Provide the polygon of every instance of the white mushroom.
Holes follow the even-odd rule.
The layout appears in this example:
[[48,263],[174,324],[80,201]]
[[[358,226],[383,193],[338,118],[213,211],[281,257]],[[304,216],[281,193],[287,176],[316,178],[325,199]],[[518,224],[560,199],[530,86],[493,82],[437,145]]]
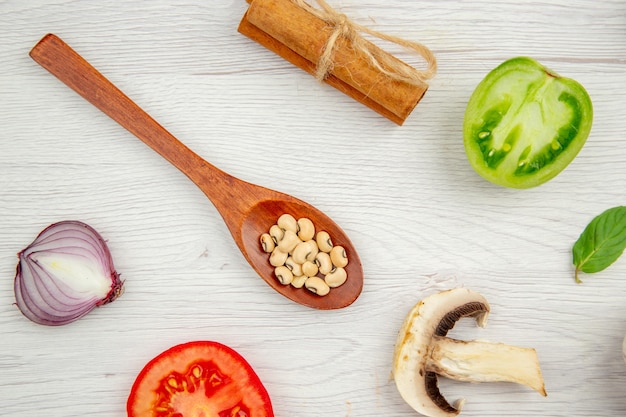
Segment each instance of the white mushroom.
[[461,410],[462,400],[451,406],[438,389],[437,382],[438,375],[461,381],[474,382],[513,382],[526,385],[545,396],[546,392],[536,352],[534,349],[516,347],[503,344],[478,341],[462,341],[446,337],[448,332],[461,317],[474,317],[480,327],[484,327],[490,310],[488,301],[481,295],[464,287],[433,294],[419,302],[408,314],[398,335],[394,357],[392,374],[398,390],[405,401],[418,412],[430,417],[450,417],[458,415]]

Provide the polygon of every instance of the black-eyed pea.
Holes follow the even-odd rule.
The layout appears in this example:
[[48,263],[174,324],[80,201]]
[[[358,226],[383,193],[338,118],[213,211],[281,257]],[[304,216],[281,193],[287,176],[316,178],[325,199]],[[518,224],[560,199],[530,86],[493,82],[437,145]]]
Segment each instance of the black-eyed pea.
[[275,267],[284,266],[285,263],[288,257],[288,253],[283,252],[279,250],[281,249],[275,248],[272,252],[269,259],[270,264]]
[[316,257],[319,252],[319,249],[315,240],[309,240],[308,243],[310,250],[309,254],[306,256],[306,260],[312,262],[314,262]]
[[325,231],[321,231],[317,233],[316,238],[316,242],[320,251],[328,253],[332,250],[333,246],[332,241],[329,234]]
[[315,237],[315,227],[313,223],[310,219],[306,218],[301,218],[297,220],[298,228],[298,236],[302,241],[306,241],[311,240]]
[[320,273],[324,275],[330,273],[333,268],[333,265],[329,254],[325,252],[318,252],[315,259],[315,262],[318,267]]
[[294,276],[293,281],[292,279],[291,285],[295,288],[302,288],[305,284],[309,277],[308,277],[304,275],[299,275],[301,276]]
[[299,232],[298,231],[298,224],[296,220],[292,215],[288,214],[283,214],[278,218],[277,225],[282,229],[286,231],[291,231],[295,233]]
[[275,268],[274,273],[279,282],[284,285],[288,285],[292,282],[294,277],[293,274],[289,268],[283,265]]
[[345,250],[342,246],[334,246],[330,253],[330,257],[333,264],[337,267],[345,267],[348,263],[348,259]]
[[282,229],[277,225],[274,225],[270,227],[269,232],[270,236],[274,239],[275,244],[277,244],[283,239],[284,235],[284,230]]
[[302,264],[307,261],[314,261],[317,254],[319,250],[315,241],[310,240],[303,242],[299,243],[293,251],[292,256],[295,262]]
[[285,262],[285,266],[286,266],[291,270],[294,275],[295,276],[299,276],[303,275],[302,268],[302,264],[297,263],[294,261],[292,256],[289,256]]
[[261,235],[260,241],[263,251],[267,253],[271,253],[274,249],[275,247],[275,243],[273,239],[269,233],[265,233]]
[[347,273],[344,268],[340,267],[335,268],[329,273],[325,275],[324,280],[330,288],[334,288],[338,287],[342,285],[346,282],[347,278]]
[[305,283],[305,287],[310,291],[320,296],[325,296],[330,292],[330,288],[326,282],[322,279],[316,276],[307,278]]
[[319,270],[318,266],[313,262],[309,261],[306,261],[302,266],[302,271],[305,276],[311,277],[316,276]]
[[282,252],[289,253],[293,251],[298,244],[302,242],[298,237],[296,233],[290,230],[286,230],[282,239],[277,246]]

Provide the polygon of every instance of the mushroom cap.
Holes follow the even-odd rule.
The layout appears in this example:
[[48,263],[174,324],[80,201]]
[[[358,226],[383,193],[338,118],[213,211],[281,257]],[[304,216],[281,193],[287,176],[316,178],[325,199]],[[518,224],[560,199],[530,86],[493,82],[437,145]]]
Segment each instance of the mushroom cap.
[[439,391],[437,374],[428,369],[429,348],[434,336],[446,336],[449,330],[453,328],[456,322],[463,317],[471,317],[475,318],[479,326],[484,327],[490,310],[487,300],[477,292],[463,288],[456,288],[431,295],[418,302],[407,315],[397,337],[393,363],[392,374],[396,386],[402,397],[411,407],[420,413],[430,417],[449,417],[459,415],[462,403],[457,403],[456,407],[450,404]]

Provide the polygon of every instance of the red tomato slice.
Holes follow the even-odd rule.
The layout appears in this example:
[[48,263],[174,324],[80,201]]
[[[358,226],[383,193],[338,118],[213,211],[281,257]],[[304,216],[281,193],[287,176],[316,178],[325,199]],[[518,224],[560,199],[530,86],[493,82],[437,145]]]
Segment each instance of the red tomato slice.
[[209,341],[194,341],[172,347],[151,360],[141,371],[133,384],[127,404],[128,417],[274,417],[273,411],[269,395],[258,376],[246,360],[234,350],[220,343]]

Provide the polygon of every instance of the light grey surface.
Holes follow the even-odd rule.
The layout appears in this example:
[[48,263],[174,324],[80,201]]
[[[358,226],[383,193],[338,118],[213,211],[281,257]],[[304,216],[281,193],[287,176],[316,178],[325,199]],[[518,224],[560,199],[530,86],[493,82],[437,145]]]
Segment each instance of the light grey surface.
[[[406,312],[423,296],[454,285],[481,291],[491,302],[492,313],[486,330],[463,320],[452,333],[459,338],[479,338],[537,348],[549,397],[512,384],[466,384],[440,381],[447,399],[466,398],[465,416],[625,416],[626,369],[620,344],[626,331],[626,258],[579,285],[574,284],[570,248],[586,224],[602,210],[626,203],[626,94],[626,4],[623,0],[583,1],[332,1],[334,6],[364,25],[429,45],[439,60],[439,71],[424,99],[400,128],[237,33],[237,25],[246,8],[246,1],[128,1],[0,1],[0,386],[2,416],[121,416],[133,378],[149,359],[174,344],[197,339],[217,340],[236,349],[253,365],[270,392],[277,416],[413,416],[389,379],[395,336]],[[219,167],[240,178],[295,195],[327,212],[349,233],[361,256],[365,273],[365,290],[353,306],[337,311],[318,311],[295,305],[269,288],[244,261],[214,207],[184,175],[33,62],[27,52],[48,31],[60,36],[188,146]],[[480,178],[468,165],[462,143],[462,120],[466,102],[477,83],[500,62],[517,55],[527,55],[584,84],[594,101],[595,119],[589,141],[572,164],[558,177],[541,187],[520,191],[493,186]],[[17,255],[47,224],[64,219],[79,219],[95,227],[107,240],[127,290],[120,299],[73,324],[58,328],[40,327],[26,320],[14,306],[13,283]],[[390,45],[396,55],[419,67],[420,60]],[[275,169],[280,160],[291,160],[292,170]]]

